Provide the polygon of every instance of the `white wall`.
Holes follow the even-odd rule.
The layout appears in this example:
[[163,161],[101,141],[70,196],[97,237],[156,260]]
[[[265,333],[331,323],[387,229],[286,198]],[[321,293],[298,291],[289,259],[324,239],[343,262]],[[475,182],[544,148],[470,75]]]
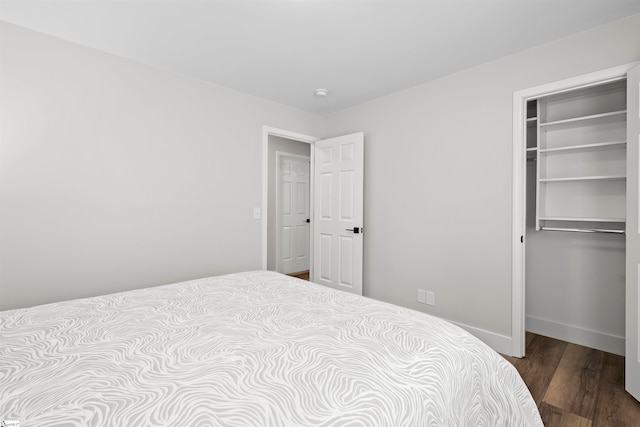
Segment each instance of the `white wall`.
[[269,134],[268,141],[268,206],[267,247],[267,270],[276,271],[276,203],[276,198],[277,170],[276,166],[277,152],[283,152],[297,155],[310,156],[310,144],[291,140]]
[[[326,137],[360,131],[365,131],[365,247],[364,294],[368,296],[424,311],[473,327],[475,332],[501,351],[510,351],[511,324],[512,95],[515,91],[622,64],[640,60],[640,14],[628,18],[488,63],[328,116]],[[435,291],[436,306],[432,307],[416,303],[417,288]]]
[[[623,20],[488,63],[324,118],[211,85],[177,76],[0,22],[0,242],[0,309],[99,294],[239,270],[260,268],[261,230],[259,221],[252,220],[252,209],[261,205],[262,125],[323,137],[365,131],[365,295],[436,314],[471,327],[497,349],[509,346],[511,319],[511,155],[512,92],[640,59],[640,14]],[[417,287],[437,292],[435,308],[415,302]]]
[[0,310],[105,293],[242,270],[261,268],[261,223],[252,219],[252,208],[261,206],[262,125],[308,134],[321,135],[323,122],[321,117],[212,85],[157,70],[6,23],[0,23],[0,114],[2,121],[0,136]]

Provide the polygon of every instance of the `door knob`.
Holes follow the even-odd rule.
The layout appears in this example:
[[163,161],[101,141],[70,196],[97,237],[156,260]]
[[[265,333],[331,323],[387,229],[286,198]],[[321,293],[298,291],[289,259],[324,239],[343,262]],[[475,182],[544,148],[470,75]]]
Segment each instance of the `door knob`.
[[346,231],[350,231],[354,233],[355,234],[361,234],[359,233],[363,232],[363,228],[359,227],[355,227],[351,229],[346,229]]

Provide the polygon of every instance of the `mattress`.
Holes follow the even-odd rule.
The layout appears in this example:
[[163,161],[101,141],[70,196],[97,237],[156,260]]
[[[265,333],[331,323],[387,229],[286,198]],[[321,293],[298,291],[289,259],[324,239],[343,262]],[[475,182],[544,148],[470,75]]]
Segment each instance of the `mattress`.
[[543,426],[536,405],[516,369],[494,351],[459,327],[430,315],[335,290],[272,272],[246,272],[109,295],[0,312],[0,420],[18,420],[21,426],[435,426]]

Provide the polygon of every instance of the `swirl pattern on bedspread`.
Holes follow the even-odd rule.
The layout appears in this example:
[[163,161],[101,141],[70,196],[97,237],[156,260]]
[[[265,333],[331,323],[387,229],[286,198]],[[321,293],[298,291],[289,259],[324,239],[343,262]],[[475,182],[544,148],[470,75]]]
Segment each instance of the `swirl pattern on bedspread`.
[[22,426],[392,426],[542,426],[535,403],[516,370],[498,354],[460,328],[428,315],[269,272],[248,272],[216,277],[0,313],[0,419],[19,419]]

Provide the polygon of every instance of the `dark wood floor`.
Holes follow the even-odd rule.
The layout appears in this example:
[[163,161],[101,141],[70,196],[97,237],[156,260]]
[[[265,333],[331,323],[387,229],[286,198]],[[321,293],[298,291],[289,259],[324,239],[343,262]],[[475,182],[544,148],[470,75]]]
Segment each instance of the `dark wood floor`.
[[527,356],[521,359],[505,356],[519,371],[537,404],[546,427],[567,426],[594,427],[598,426],[625,427],[640,427],[640,403],[624,390],[624,357],[538,335],[527,333]]
[[291,276],[299,278],[305,280],[309,281],[309,271],[304,271],[302,272],[288,274]]

